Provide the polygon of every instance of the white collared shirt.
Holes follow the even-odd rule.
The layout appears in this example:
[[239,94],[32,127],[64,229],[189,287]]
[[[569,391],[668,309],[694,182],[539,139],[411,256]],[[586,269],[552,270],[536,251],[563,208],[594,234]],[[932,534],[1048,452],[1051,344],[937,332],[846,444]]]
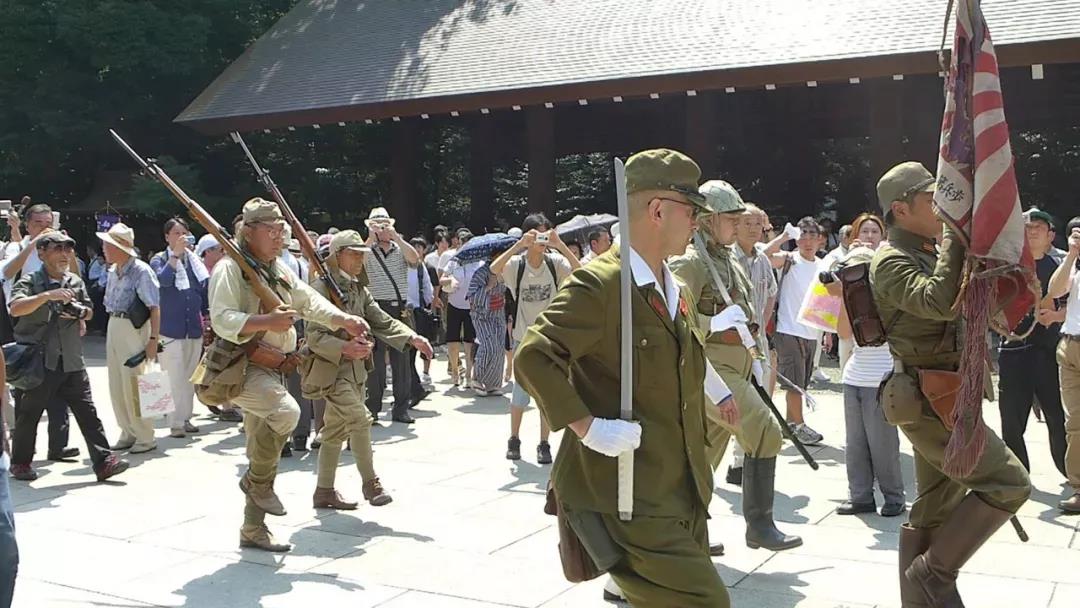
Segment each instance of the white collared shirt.
[[[666,263],[663,263],[664,285],[662,289],[651,269],[642,257],[631,247],[630,252],[630,267],[635,282],[638,287],[653,286],[665,302],[670,319],[674,320],[678,311],[679,291],[675,278]],[[706,396],[711,404],[719,404],[731,396],[731,391],[706,356],[705,361],[705,370],[704,391]]]

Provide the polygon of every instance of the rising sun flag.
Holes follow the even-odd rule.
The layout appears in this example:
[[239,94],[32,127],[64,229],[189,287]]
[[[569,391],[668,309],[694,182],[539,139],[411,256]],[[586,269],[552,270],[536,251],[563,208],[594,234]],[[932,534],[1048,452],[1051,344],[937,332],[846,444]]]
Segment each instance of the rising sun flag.
[[1034,272],[1034,262],[1027,245],[1009,132],[1005,116],[997,58],[979,0],[958,0],[953,51],[946,81],[946,103],[942,126],[937,187],[934,199],[940,216],[968,246],[963,288],[958,303],[962,312],[964,341],[960,371],[962,380],[953,415],[954,430],[945,454],[944,470],[948,474],[963,477],[972,473],[986,444],[986,429],[981,416],[988,348],[985,336],[989,326],[1008,336],[1036,302],[1039,287]]

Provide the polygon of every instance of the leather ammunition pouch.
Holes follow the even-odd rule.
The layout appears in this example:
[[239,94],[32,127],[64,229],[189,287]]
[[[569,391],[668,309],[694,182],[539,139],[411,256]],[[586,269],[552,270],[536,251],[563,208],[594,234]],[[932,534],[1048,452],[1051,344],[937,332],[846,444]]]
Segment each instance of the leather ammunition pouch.
[[869,263],[861,263],[840,268],[836,273],[843,286],[842,300],[849,318],[854,339],[859,346],[879,346],[886,343],[888,329],[882,321],[875,303],[869,279]]
[[300,363],[300,357],[296,352],[286,353],[259,340],[251,340],[243,345],[243,349],[250,363],[287,376],[297,369]]
[[953,413],[957,396],[961,383],[962,378],[958,372],[942,370],[926,369],[919,369],[918,374],[920,390],[930,404],[936,414],[948,431],[953,431]]

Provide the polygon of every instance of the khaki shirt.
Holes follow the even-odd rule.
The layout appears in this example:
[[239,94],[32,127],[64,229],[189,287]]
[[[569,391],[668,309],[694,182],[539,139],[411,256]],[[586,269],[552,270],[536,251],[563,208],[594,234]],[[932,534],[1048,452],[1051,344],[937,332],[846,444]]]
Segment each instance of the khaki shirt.
[[[716,291],[712,274],[706,262],[698,248],[692,244],[684,255],[673,258],[669,261],[669,265],[675,275],[682,281],[697,300],[698,323],[702,330],[709,334],[711,317],[720,312],[727,306],[722,294]],[[750,324],[758,323],[751,297],[751,283],[741,263],[736,259],[734,251],[729,247],[708,245],[709,254],[733,303],[739,305],[744,311]]]
[[[231,258],[225,258],[216,265],[210,279],[208,293],[211,325],[215,333],[224,340],[238,344],[242,344],[252,339],[255,334],[239,335],[251,315],[262,314],[260,301],[244,277],[240,268]],[[274,260],[274,269],[282,284],[273,288],[285,305],[297,311],[304,320],[316,322],[335,329],[339,328],[344,314],[325,298],[287,269],[280,260]],[[294,327],[285,332],[266,332],[262,338],[263,342],[286,353],[295,351],[297,346],[297,335]]]
[[964,260],[964,250],[959,240],[947,228],[940,255],[933,241],[894,226],[889,232],[889,242],[877,251],[871,263],[870,280],[879,315],[887,331],[890,349],[895,357],[907,365],[954,369],[959,359],[960,342],[958,312],[954,307],[960,290]]
[[[331,328],[314,321],[306,325],[307,346],[315,356],[309,365],[301,366],[305,372],[303,382],[306,393],[309,387],[314,389],[330,387],[339,376],[359,384],[365,383],[368,373],[365,360],[359,359],[353,360],[343,359],[341,353],[343,345],[352,338],[343,330]],[[391,316],[380,308],[368,290],[361,282],[336,269],[331,269],[336,275],[337,282],[345,295],[346,303],[345,312],[364,318],[368,323],[374,336],[399,351],[404,350],[416,333],[405,324]],[[329,289],[323,278],[314,278],[311,287],[321,295],[329,299]]]
[[[633,287],[633,417],[642,424],[642,443],[635,453],[634,515],[689,518],[696,510],[706,509],[712,495],[712,471],[705,455],[706,362],[703,350],[703,337],[688,314],[694,298],[686,289],[680,289],[674,321],[653,285]],[[620,262],[617,247],[571,274],[551,303],[527,331],[515,357],[515,373],[523,388],[536,399],[539,408],[555,431],[588,415],[612,420],[620,416]],[[575,433],[565,433],[550,476],[561,501],[570,508],[612,514],[617,513],[617,460],[586,448]]]

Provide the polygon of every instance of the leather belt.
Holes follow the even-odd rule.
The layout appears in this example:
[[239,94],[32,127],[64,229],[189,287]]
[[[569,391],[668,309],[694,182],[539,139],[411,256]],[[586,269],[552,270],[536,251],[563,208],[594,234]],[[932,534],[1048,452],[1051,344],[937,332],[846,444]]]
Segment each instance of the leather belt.
[[[742,339],[736,328],[730,328],[720,332],[711,334],[710,339],[714,340],[726,345],[743,345]],[[756,327],[751,327],[751,334],[756,340],[757,336],[757,331]]]
[[108,314],[111,317],[126,319],[130,318],[130,315],[126,312],[112,312]]

